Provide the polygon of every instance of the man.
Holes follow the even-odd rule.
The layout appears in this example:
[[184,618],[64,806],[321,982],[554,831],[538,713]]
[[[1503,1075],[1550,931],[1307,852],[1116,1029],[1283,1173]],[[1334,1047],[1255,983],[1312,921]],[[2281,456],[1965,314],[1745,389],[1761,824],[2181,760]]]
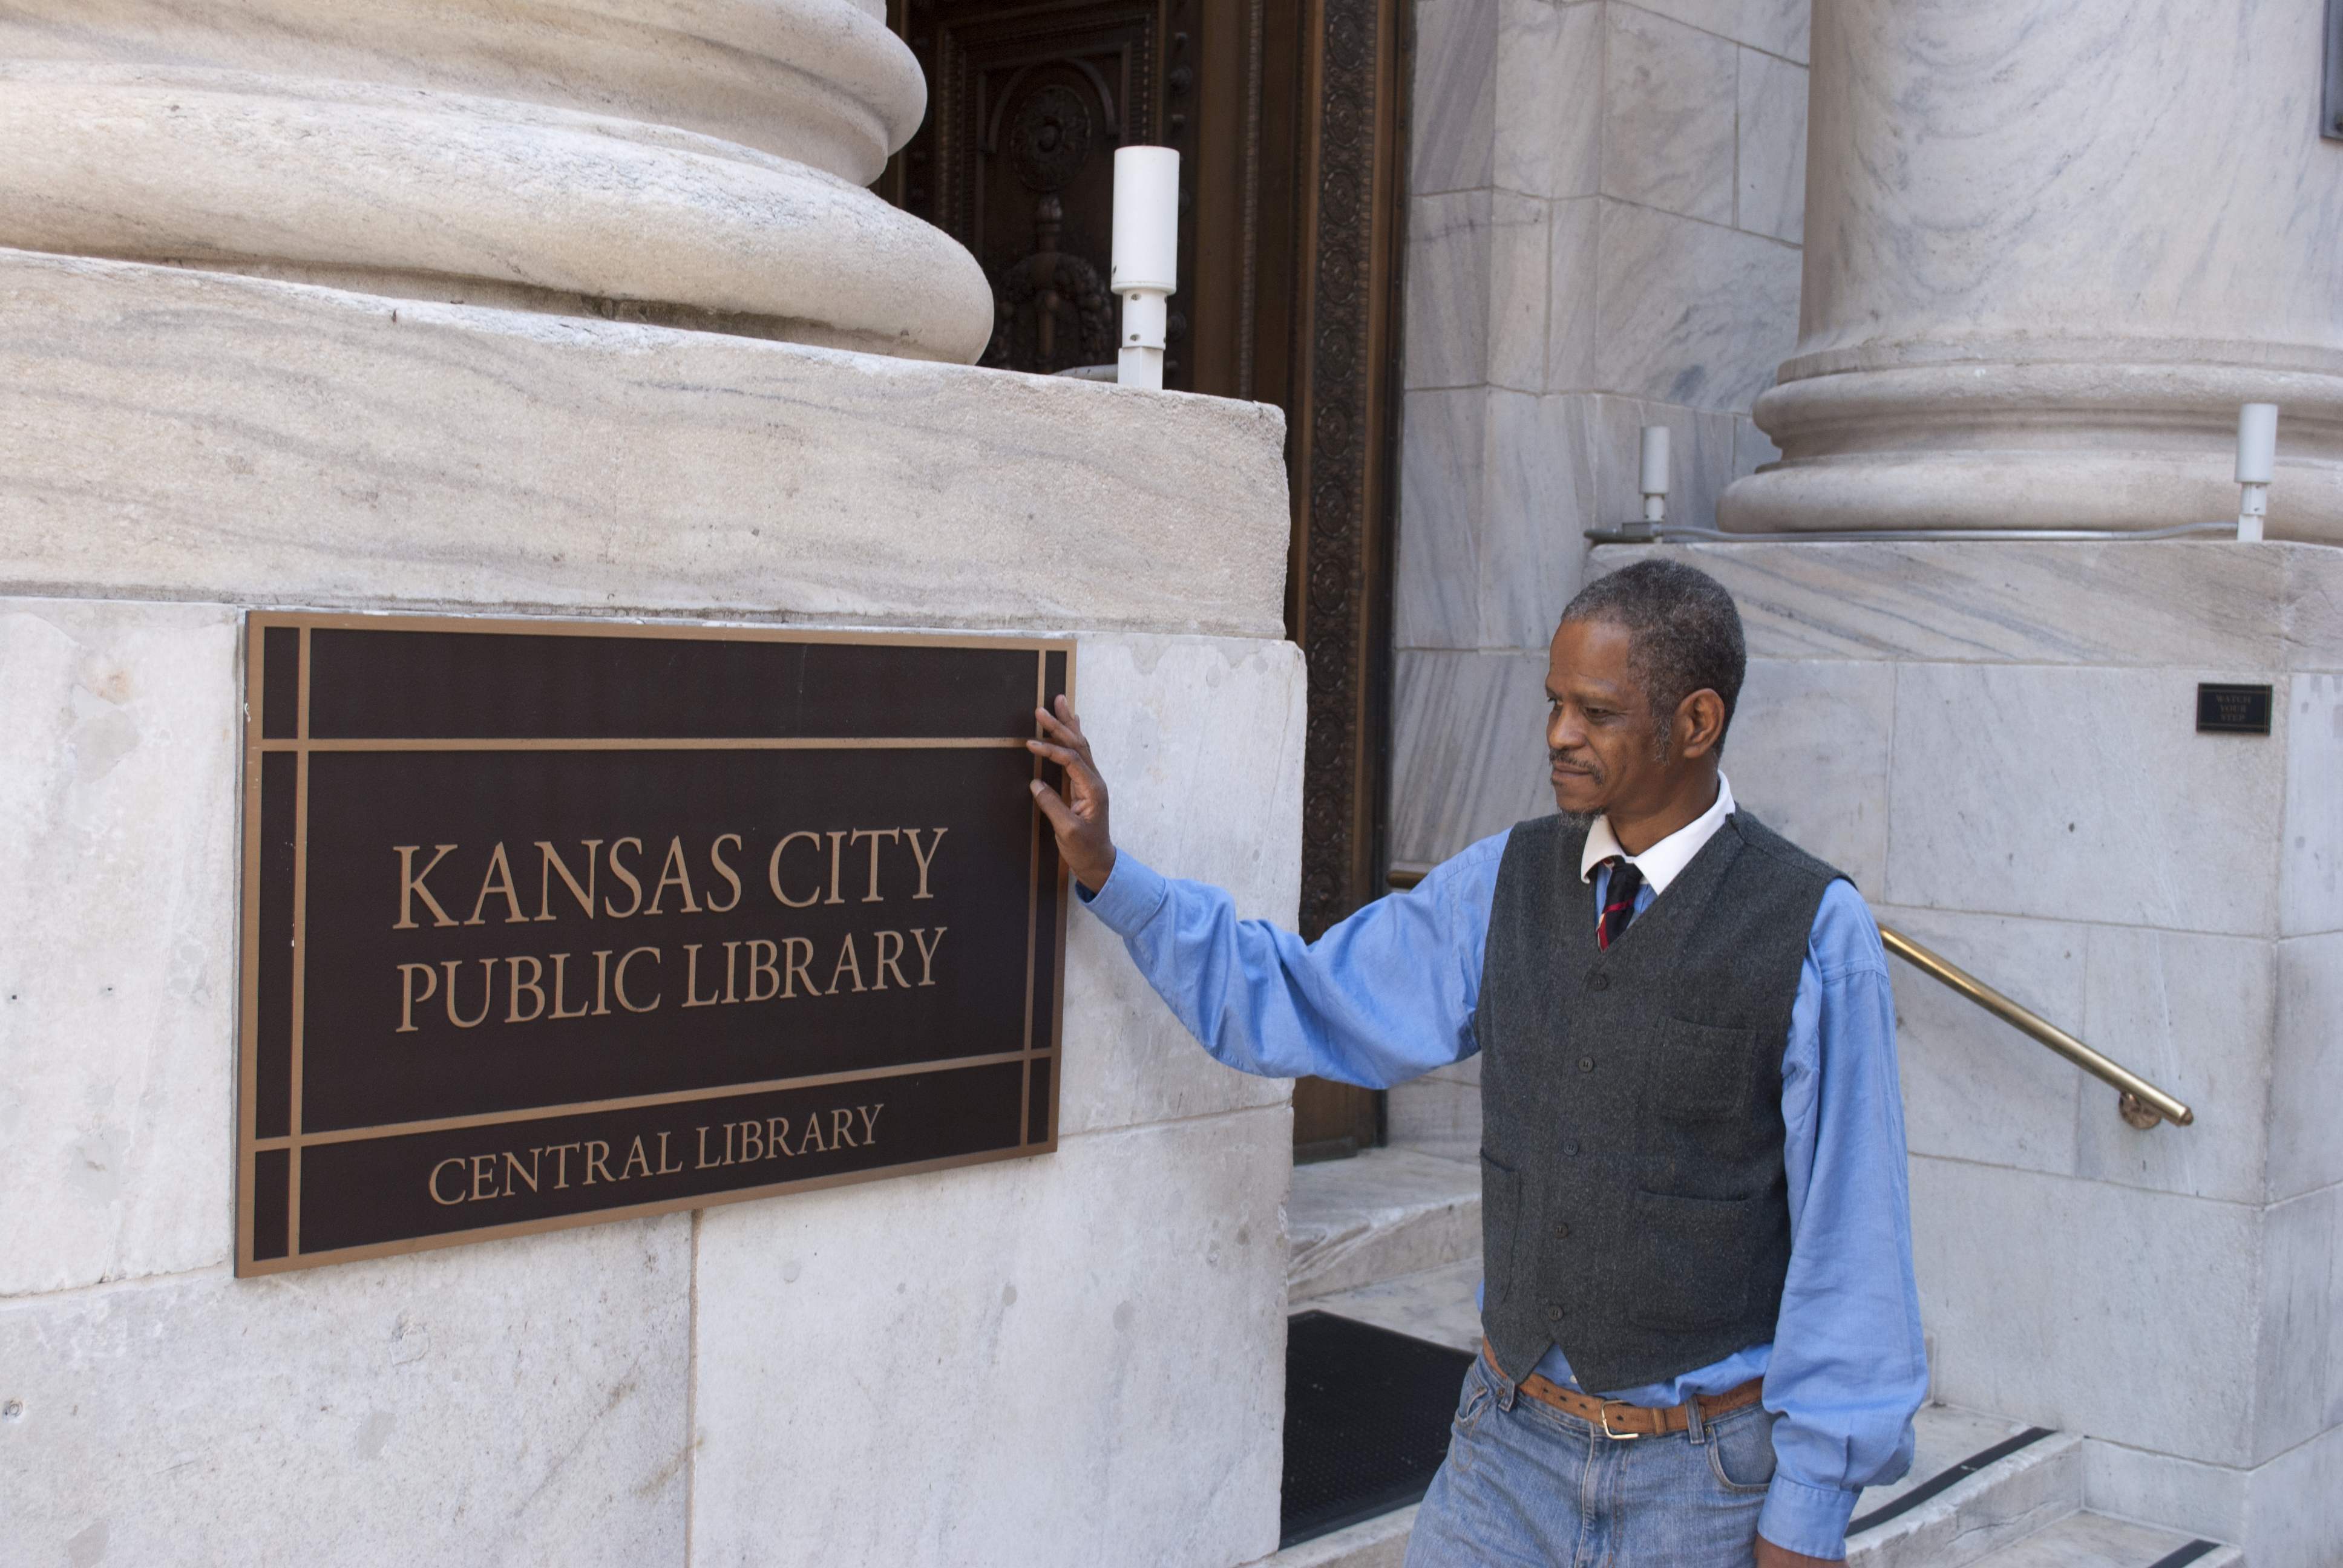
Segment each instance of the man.
[[1112,929],[1172,1010],[1222,1062],[1258,1074],[1319,1075],[1379,1087],[1483,1052],[1484,1350],[1468,1374],[1448,1456],[1420,1510],[1406,1558],[1411,1568],[1473,1564],[1787,1565],[1838,1559],[1859,1489],[1904,1473],[1926,1376],[1912,1266],[1892,997],[1876,928],[1852,884],[1737,809],[1718,761],[1746,664],[1739,617],[1725,588],[1693,568],[1647,559],[1595,582],[1569,605],[1551,647],[1546,736],[1558,816],[1525,821],[1443,864],[1412,892],[1369,905],[1310,945],[1263,922],[1236,920],[1221,890],[1165,879],[1111,845],[1106,788],[1063,699],[1033,750],[1066,767],[1066,794],[1033,785],[1086,904]]

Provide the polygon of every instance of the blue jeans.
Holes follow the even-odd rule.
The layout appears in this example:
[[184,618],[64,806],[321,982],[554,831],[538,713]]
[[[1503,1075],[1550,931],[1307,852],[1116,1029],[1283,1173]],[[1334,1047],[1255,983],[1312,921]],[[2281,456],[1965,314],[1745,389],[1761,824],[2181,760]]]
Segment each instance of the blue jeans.
[[1701,1432],[1614,1441],[1590,1423],[1507,1389],[1483,1358],[1477,1357],[1466,1376],[1448,1453],[1421,1506],[1408,1547],[1405,1568],[1725,1568],[1753,1563],[1758,1521],[1775,1464],[1771,1414],[1755,1403],[1705,1422]]

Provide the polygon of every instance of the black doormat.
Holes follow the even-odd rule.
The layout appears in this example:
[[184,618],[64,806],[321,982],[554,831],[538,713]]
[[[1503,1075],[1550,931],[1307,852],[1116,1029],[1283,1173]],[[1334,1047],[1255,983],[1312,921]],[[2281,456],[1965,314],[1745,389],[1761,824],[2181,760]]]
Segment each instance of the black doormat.
[[1420,1501],[1446,1453],[1449,1433],[1471,1353],[1313,1310],[1290,1317],[1287,1354],[1281,1548],[1295,1544]]

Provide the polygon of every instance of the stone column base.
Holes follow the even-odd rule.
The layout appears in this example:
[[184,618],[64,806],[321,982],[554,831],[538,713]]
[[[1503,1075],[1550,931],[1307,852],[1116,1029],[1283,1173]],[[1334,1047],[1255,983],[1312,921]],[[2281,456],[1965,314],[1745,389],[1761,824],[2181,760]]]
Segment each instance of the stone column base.
[[2280,454],[2268,529],[2270,538],[2343,543],[2343,374],[2258,367],[2250,363],[2030,362],[1949,358],[1940,363],[1835,367],[1794,360],[1755,406],[1755,420],[1784,450],[1784,459],[1729,486],[1716,508],[1721,528],[1736,532],[1892,529],[2105,528],[2139,531],[2236,518],[2238,496],[2233,470],[2238,407],[2247,402],[2275,402],[2280,407]]

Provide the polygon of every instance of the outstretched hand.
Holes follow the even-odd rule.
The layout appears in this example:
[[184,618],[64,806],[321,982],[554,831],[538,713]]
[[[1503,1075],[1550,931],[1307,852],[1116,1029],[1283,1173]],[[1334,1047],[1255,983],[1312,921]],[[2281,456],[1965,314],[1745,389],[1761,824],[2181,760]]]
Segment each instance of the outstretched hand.
[[1115,864],[1116,853],[1109,832],[1107,788],[1092,759],[1091,748],[1066,696],[1056,697],[1056,715],[1038,708],[1035,715],[1045,738],[1027,741],[1030,751],[1063,768],[1064,795],[1038,778],[1031,785],[1037,802],[1053,827],[1061,856],[1076,879],[1094,893],[1102,889]]

